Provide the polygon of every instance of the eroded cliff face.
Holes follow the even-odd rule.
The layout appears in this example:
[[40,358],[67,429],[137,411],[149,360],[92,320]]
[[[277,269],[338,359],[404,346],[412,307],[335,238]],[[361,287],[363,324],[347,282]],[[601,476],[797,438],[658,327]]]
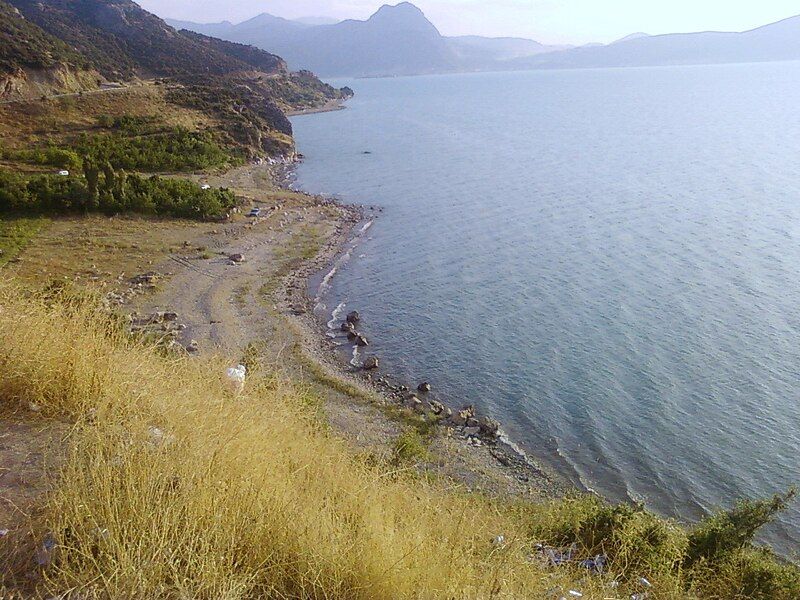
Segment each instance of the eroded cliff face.
[[96,71],[79,70],[64,64],[59,64],[53,67],[43,69],[19,68],[10,73],[0,75],[0,101],[27,100],[56,95],[77,93],[99,89],[103,79]]

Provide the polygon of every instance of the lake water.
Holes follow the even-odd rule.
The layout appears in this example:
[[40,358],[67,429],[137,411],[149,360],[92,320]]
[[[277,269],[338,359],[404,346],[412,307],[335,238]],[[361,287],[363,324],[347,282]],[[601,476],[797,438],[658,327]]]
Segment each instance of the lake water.
[[[481,412],[493,415],[527,452],[612,500],[639,499],[660,513],[691,521],[737,498],[768,496],[800,481],[800,62],[750,65],[482,74],[346,81],[357,93],[346,111],[294,118],[298,149],[308,157],[297,171],[300,188],[385,208],[350,261],[337,274],[325,302],[329,311],[341,303],[362,311],[365,332],[388,371],[415,381],[426,379],[455,406],[473,401]],[[794,552],[800,539],[800,511],[796,506],[764,536],[785,552]]]

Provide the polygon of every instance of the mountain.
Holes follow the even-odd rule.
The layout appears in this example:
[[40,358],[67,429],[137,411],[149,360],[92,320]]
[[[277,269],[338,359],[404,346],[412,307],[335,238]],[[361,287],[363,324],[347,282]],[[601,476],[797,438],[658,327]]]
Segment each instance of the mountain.
[[74,67],[85,67],[89,64],[81,55],[73,50],[65,43],[24,18],[19,10],[4,1],[0,0],[0,73],[8,74],[24,68],[45,69],[60,63],[68,64]]
[[365,76],[400,75],[483,70],[502,68],[501,61],[563,49],[567,46],[546,46],[532,40],[516,38],[487,38],[476,36],[445,38],[415,5],[404,2],[395,6],[384,5],[366,21],[348,20],[332,24],[316,24],[316,19],[295,21],[264,14],[239,24],[224,23],[204,24],[170,21],[173,26],[269,49],[283,56],[291,67],[309,69],[324,76]]
[[554,46],[545,45],[531,39],[509,37],[501,38],[492,38],[477,36],[460,36],[447,38],[449,44],[456,52],[463,63],[478,65],[482,64],[487,65],[501,61],[530,56],[572,48],[568,45]]
[[582,47],[543,56],[528,57],[509,61],[509,69],[629,67],[776,61],[800,59],[800,15],[782,21],[740,33],[730,32],[707,32],[650,36],[637,36],[602,47]]
[[309,26],[330,25],[337,24],[341,20],[328,17],[321,17],[309,16],[307,17],[303,17],[292,20],[295,22]]
[[591,68],[739,62],[800,59],[800,16],[742,33],[708,32],[651,36],[644,33],[634,33],[608,45],[593,44],[577,47],[544,45],[532,40],[517,38],[488,38],[477,36],[444,37],[415,5],[405,2],[394,6],[384,5],[367,21],[350,20],[328,25],[314,25],[264,14],[240,24],[223,23],[205,24],[171,21],[178,27],[268,49],[284,57],[292,69],[305,68],[325,76],[386,76],[467,71],[516,70],[551,68]]
[[630,34],[626,36],[611,43],[612,44],[616,44],[647,37],[650,37],[650,35],[646,33],[640,32],[635,32],[637,33]]

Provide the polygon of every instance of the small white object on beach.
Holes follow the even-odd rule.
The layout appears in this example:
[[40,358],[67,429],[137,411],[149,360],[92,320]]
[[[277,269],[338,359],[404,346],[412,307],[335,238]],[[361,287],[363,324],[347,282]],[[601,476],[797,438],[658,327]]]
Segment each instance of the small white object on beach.
[[579,598],[583,597],[583,594],[580,592],[576,590],[569,590],[569,595],[573,597]]

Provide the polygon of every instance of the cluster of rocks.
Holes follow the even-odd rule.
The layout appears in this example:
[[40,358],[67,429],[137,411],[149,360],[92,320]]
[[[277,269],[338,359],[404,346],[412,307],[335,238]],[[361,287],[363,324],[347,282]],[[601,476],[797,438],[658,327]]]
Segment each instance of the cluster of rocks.
[[158,337],[171,350],[183,350],[193,354],[199,350],[199,345],[194,339],[184,347],[178,340],[182,332],[188,329],[186,325],[178,322],[178,313],[167,311],[159,311],[146,315],[140,315],[134,312],[130,316],[130,334],[147,335]]
[[110,291],[105,296],[105,301],[108,306],[120,306],[128,304],[137,296],[146,293],[155,289],[158,283],[163,277],[160,273],[154,272],[149,272],[137,275],[125,281],[124,275],[119,278],[120,283],[127,283],[127,286],[119,291]]
[[[357,326],[360,321],[360,314],[356,311],[352,311],[347,315],[346,319],[341,326],[341,331],[346,333],[348,340],[358,347],[365,347],[369,346],[369,341],[365,336],[357,331]],[[364,368],[370,370],[378,369],[379,363],[379,359],[373,356],[367,359],[364,364]]]
[[[393,385],[386,377],[380,377],[373,382],[393,399],[415,413],[434,419],[450,427],[472,445],[479,446],[484,443],[480,440],[495,441],[500,437],[500,423],[488,417],[478,417],[473,406],[467,406],[458,411],[454,411],[437,400],[428,398],[423,400],[419,395],[425,396],[431,392],[432,386],[427,380],[419,383],[414,393],[405,385]],[[365,336],[358,332],[357,327],[362,320],[358,311],[351,311],[341,325],[341,331],[346,333],[349,341],[358,347],[367,347],[369,343]],[[380,363],[378,356],[369,356],[363,361],[362,368],[367,371],[379,369]]]

